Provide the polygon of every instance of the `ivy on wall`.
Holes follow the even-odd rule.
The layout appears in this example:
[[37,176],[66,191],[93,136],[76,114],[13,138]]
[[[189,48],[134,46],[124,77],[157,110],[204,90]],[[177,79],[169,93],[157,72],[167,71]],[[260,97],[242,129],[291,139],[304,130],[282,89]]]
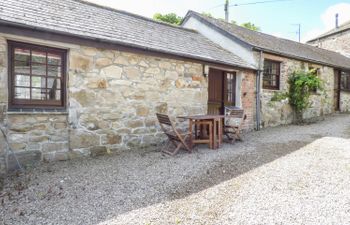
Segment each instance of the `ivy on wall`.
[[316,70],[306,70],[308,71],[297,70],[292,73],[288,80],[289,87],[289,91],[284,93],[277,92],[271,99],[271,101],[280,101],[288,98],[290,104],[294,110],[296,114],[296,122],[302,122],[302,117],[303,113],[306,109],[310,107],[310,96],[315,90],[322,91],[324,81],[317,76]]

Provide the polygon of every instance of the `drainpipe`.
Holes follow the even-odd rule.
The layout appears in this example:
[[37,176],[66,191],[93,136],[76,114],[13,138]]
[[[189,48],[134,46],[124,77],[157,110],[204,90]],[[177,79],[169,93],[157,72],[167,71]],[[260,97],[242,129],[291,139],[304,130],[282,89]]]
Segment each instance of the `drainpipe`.
[[260,130],[261,118],[260,112],[261,107],[260,100],[261,87],[260,82],[263,70],[262,69],[263,53],[264,52],[260,51],[259,63],[258,68],[256,80],[256,116],[256,130],[258,131]]

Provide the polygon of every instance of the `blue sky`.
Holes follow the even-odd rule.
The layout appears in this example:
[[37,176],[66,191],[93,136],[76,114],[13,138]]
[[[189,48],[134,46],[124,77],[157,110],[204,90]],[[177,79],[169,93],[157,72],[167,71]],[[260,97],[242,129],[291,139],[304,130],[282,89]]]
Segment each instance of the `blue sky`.
[[[301,24],[301,31],[302,41],[307,40],[334,27],[335,22],[335,13],[340,13],[340,24],[350,19],[350,0],[341,1],[337,0],[292,0],[261,4],[241,6],[234,6],[230,7],[230,20],[234,20],[241,23],[250,21],[259,26],[263,32],[282,37],[297,40],[297,26],[292,24]],[[224,0],[132,0],[87,0],[95,3],[131,12],[145,16],[152,17],[155,12],[165,13],[174,12],[183,17],[189,9],[201,12],[208,12],[217,17],[224,18],[224,11],[223,6],[215,7],[224,3]],[[263,1],[267,0],[230,0],[230,5],[237,4]]]

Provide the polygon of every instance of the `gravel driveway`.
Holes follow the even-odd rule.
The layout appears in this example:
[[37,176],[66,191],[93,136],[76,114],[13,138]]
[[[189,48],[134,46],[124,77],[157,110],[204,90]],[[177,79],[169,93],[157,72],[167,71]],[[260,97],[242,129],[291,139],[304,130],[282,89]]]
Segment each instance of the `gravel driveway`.
[[261,131],[247,134],[244,142],[226,145],[218,151],[209,150],[204,147],[192,154],[181,153],[174,157],[164,156],[156,151],[130,152],[112,156],[45,164],[36,169],[29,170],[27,174],[8,178],[3,194],[7,195],[0,198],[0,225],[2,219],[4,224],[183,224],[350,224],[350,115],[336,115],[316,124],[301,126],[289,126],[265,129]]

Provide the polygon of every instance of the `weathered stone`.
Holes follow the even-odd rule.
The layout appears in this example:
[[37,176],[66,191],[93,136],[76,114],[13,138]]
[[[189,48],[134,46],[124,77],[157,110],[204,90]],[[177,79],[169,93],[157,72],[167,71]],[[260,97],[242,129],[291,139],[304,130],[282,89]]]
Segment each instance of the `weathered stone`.
[[106,78],[109,78],[120,79],[122,74],[122,69],[121,67],[112,65],[113,66],[109,66],[102,69],[101,72]]
[[114,63],[124,65],[129,65],[128,59],[126,57],[122,56],[118,56],[114,61]]
[[116,144],[120,144],[122,140],[122,137],[120,135],[116,134],[107,134],[106,140],[106,144],[112,144],[110,145]]
[[97,52],[97,49],[95,48],[87,47],[83,47],[82,50],[83,54],[87,55],[88,56],[95,56]]
[[136,114],[139,116],[148,116],[149,114],[149,108],[145,106],[137,106],[136,110]]
[[11,143],[9,144],[11,149],[11,150],[15,151],[22,150],[26,148],[26,144],[24,143]]
[[135,67],[127,67],[125,68],[124,69],[125,73],[128,78],[132,80],[136,80],[140,78],[140,71]]
[[68,143],[64,142],[65,143],[43,143],[42,146],[42,150],[43,152],[47,152],[64,151],[68,151]]
[[96,61],[96,67],[99,68],[105,67],[112,64],[112,60],[108,58],[98,58]]
[[97,135],[92,133],[88,133],[83,131],[79,131],[73,130],[70,134],[70,148],[73,149],[84,148],[88,147],[97,146],[100,144],[100,137]]
[[94,104],[96,98],[94,93],[89,91],[83,90],[81,90],[77,92],[71,94],[72,97],[83,106],[88,106]]
[[166,71],[165,76],[166,79],[175,80],[177,80],[179,76],[179,74],[175,71]]
[[55,129],[63,129],[67,128],[67,123],[65,122],[58,122],[60,123],[55,123],[54,126]]
[[109,152],[107,147],[105,146],[95,146],[91,148],[90,147],[91,156],[93,157],[102,156],[108,154],[108,152]]
[[108,86],[107,81],[105,79],[97,78],[91,78],[93,79],[89,79],[87,85],[88,88],[97,89],[97,88],[102,89],[106,89]]
[[160,69],[158,68],[149,68],[144,72],[146,73],[155,74],[159,74],[160,73]]
[[144,122],[141,120],[129,120],[127,123],[127,127],[133,128],[142,127],[144,126]]
[[88,57],[81,55],[72,54],[70,57],[70,69],[75,70],[79,72],[82,72],[90,70],[92,67],[92,59],[89,57]]
[[48,136],[35,136],[37,137],[33,136],[35,137],[29,137],[29,141],[32,142],[46,142],[50,139],[49,138]]
[[165,69],[171,69],[171,63],[165,61],[161,61],[159,64],[159,67]]
[[10,131],[19,132],[26,132],[32,129],[32,126],[30,125],[25,124],[21,125],[19,125],[11,124],[9,129]]

